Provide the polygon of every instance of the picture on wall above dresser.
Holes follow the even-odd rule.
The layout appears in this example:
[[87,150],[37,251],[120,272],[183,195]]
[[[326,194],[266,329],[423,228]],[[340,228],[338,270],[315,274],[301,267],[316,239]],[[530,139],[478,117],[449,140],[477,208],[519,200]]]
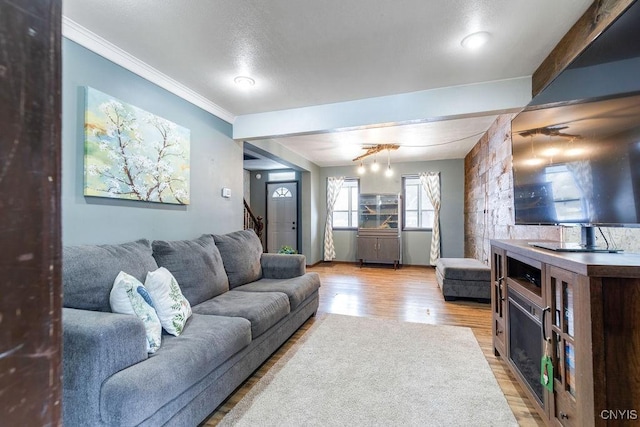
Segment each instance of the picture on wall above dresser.
[[173,204],[188,205],[190,201],[190,130],[170,121],[112,97],[88,86],[86,90],[85,131],[84,196],[92,196]]

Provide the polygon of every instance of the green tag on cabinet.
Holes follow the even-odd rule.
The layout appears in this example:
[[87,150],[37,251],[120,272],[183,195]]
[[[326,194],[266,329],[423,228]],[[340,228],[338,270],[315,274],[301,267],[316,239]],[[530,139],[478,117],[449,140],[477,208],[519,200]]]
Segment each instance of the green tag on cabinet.
[[550,356],[544,355],[541,360],[541,377],[540,379],[541,383],[548,391],[553,392],[553,364]]

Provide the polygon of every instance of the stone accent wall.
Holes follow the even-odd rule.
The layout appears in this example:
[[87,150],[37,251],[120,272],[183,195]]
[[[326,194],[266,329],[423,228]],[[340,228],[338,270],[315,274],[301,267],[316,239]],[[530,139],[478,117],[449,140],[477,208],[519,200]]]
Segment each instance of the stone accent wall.
[[511,140],[511,121],[515,114],[500,115],[465,158],[465,257],[475,258],[487,264],[490,262],[490,239],[499,239],[562,240],[562,227],[550,226],[515,226],[514,215]]
[[[601,227],[600,229],[605,236],[607,241],[611,247],[621,249],[625,252],[630,253],[640,253],[640,228]],[[579,227],[567,227],[564,232],[564,240],[568,242],[580,242],[580,231]],[[601,233],[596,230],[596,241],[598,245],[605,246],[605,239],[603,239]]]

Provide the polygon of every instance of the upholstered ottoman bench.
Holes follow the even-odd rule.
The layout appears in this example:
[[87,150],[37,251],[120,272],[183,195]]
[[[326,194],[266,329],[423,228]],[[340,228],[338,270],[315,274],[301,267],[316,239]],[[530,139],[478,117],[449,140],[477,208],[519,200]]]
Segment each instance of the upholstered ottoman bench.
[[445,301],[451,301],[460,298],[472,298],[482,302],[490,302],[491,295],[490,284],[490,267],[475,259],[471,258],[440,258],[436,263],[436,277],[438,284],[442,291]]

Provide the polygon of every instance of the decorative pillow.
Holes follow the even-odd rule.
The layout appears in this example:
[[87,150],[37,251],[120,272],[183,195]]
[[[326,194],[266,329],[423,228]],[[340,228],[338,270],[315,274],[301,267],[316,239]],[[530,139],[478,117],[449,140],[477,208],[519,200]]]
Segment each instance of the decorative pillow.
[[177,336],[182,333],[185,323],[192,313],[191,307],[188,301],[183,295],[177,282],[173,275],[165,267],[161,267],[153,272],[148,272],[146,278],[144,285],[151,296],[157,314],[163,327],[167,333]]
[[164,267],[170,271],[180,285],[182,293],[189,302],[193,306],[223,293],[229,290],[229,282],[224,268],[222,259],[211,235],[204,235],[199,238],[192,240],[168,241],[153,241],[152,245],[154,257],[158,267]]
[[154,353],[159,349],[161,342],[162,327],[159,319],[154,309],[152,300],[149,294],[143,285],[134,277],[124,272],[120,272],[114,282],[110,295],[110,303],[112,312],[124,314],[135,315],[143,321],[145,327],[147,340],[147,353]]
[[248,229],[230,233],[223,235],[214,235],[215,244],[219,248],[226,273],[229,279],[229,286],[232,288],[258,280],[262,278],[261,257],[263,250],[261,242],[253,229]]

